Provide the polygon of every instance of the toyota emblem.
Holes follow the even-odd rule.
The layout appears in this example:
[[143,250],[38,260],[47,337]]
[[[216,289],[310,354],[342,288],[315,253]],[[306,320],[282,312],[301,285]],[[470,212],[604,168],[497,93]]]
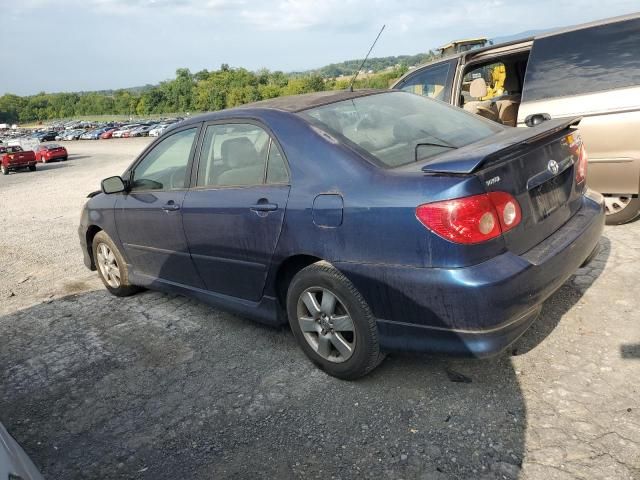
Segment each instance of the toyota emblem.
[[550,160],[548,163],[547,167],[548,171],[555,175],[559,172],[559,167],[558,163],[554,160]]

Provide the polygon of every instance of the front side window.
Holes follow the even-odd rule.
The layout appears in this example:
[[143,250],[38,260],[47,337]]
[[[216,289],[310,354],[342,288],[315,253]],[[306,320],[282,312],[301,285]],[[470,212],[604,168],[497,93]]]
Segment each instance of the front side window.
[[454,107],[419,96],[400,92],[389,92],[350,99],[303,111],[301,115],[344,142],[363,150],[372,156],[381,167],[391,168],[422,160],[452,149],[458,148],[480,140],[501,131],[503,127],[488,122]]
[[640,18],[593,27],[541,38],[535,40],[529,61],[524,82],[523,101],[533,101],[602,91],[627,87],[640,84]]
[[244,186],[261,185],[265,183],[282,183],[288,181],[288,176],[283,157],[277,146],[265,130],[254,124],[233,123],[207,126],[198,168],[197,186],[202,187]]
[[395,88],[447,102],[450,100],[451,90],[451,80],[453,69],[453,63],[449,61],[426,67]]
[[168,137],[155,146],[135,168],[131,185],[131,191],[181,189],[186,187],[187,173],[187,167],[197,131],[197,127],[175,133]]

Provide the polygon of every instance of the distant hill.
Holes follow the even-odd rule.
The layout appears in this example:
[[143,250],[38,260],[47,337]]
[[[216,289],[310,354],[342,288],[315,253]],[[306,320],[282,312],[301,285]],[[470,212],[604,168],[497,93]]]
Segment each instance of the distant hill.
[[[364,68],[367,71],[371,70],[376,73],[402,65],[409,67],[427,62],[435,57],[435,53],[430,51],[426,53],[421,53],[414,55],[405,55],[369,58]],[[331,64],[319,68],[298,72],[292,72],[293,75],[319,75],[324,77],[333,78],[343,75],[349,76],[354,74],[362,63],[362,59],[355,59]]]

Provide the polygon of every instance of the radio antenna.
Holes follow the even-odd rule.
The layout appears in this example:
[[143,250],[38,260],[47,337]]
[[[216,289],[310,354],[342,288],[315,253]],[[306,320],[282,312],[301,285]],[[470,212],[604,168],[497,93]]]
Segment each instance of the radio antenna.
[[352,78],[349,85],[349,91],[353,93],[353,86],[356,79],[361,70],[364,66],[370,54],[382,33],[385,28],[386,25],[383,25],[377,36],[374,41],[369,50],[362,63]]

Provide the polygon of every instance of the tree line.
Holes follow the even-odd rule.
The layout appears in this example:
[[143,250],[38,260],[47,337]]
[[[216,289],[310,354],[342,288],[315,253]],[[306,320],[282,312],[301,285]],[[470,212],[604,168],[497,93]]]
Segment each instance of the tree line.
[[[241,68],[231,68],[224,63],[218,70],[204,70],[194,73],[185,68],[177,68],[175,78],[140,89],[123,89],[109,92],[57,93],[41,93],[29,96],[6,94],[0,97],[0,123],[20,123],[96,115],[143,115],[213,111],[274,97],[319,91],[346,89],[349,84],[349,78],[327,78],[315,73],[299,74],[286,74],[280,71],[271,71],[264,69],[254,72]],[[406,72],[407,67],[403,65],[378,74],[364,76],[356,81],[354,88],[387,88],[393,80]]]

